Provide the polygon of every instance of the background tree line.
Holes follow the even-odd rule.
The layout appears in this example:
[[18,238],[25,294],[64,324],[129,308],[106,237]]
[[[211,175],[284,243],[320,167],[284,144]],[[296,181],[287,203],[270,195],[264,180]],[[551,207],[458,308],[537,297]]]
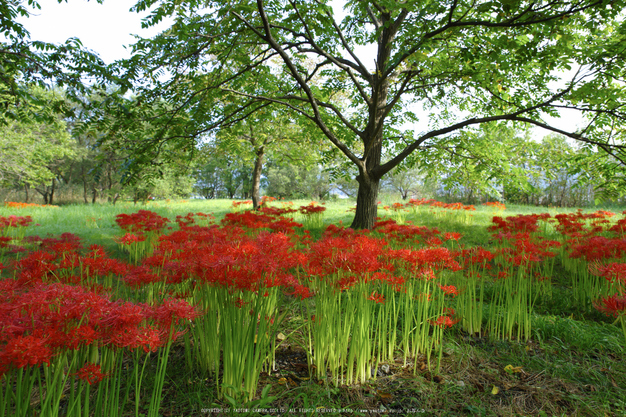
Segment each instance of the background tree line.
[[[96,91],[84,98],[83,105],[75,105],[70,118],[58,112],[53,120],[30,121],[5,119],[0,128],[0,195],[4,201],[42,202],[50,205],[58,202],[89,203],[116,202],[120,199],[142,202],[152,198],[252,199],[255,188],[262,194],[278,198],[324,200],[356,196],[357,187],[352,178],[357,174],[344,166],[333,148],[313,148],[311,144],[315,131],[283,114],[268,113],[265,119],[247,120],[206,137],[195,147],[193,159],[174,149],[165,149],[152,165],[146,165],[130,182],[128,166],[136,150],[119,144],[124,142],[118,136],[149,135],[151,127],[145,125],[137,132],[123,132],[110,128],[109,120],[101,114],[100,123],[86,127],[84,120],[94,120],[92,104],[103,98]],[[599,153],[558,135],[549,135],[540,140],[533,139],[529,130],[501,123],[493,123],[464,131],[431,149],[427,156],[392,170],[381,184],[382,199],[435,198],[444,201],[462,201],[469,204],[498,200],[512,203],[559,206],[582,206],[592,204],[607,193],[606,178],[597,174]],[[64,91],[32,87],[32,93],[43,102],[49,100],[60,101]],[[133,99],[123,99],[126,109],[133,108]],[[612,173],[610,184],[614,183],[616,173]]]

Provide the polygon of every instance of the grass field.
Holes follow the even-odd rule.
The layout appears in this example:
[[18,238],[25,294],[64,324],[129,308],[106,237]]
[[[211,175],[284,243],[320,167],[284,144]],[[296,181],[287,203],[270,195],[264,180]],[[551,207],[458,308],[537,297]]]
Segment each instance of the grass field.
[[[592,303],[606,293],[588,294],[575,283],[588,273],[575,270],[589,265],[570,261],[567,240],[553,224],[541,223],[533,245],[551,239],[562,243],[554,258],[544,257],[531,271],[540,271],[546,280],[533,282],[532,308],[519,315],[507,336],[506,321],[496,321],[494,317],[516,309],[498,298],[526,290],[508,290],[496,281],[482,281],[480,325],[477,331],[468,331],[467,317],[453,316],[460,321],[449,328],[435,325],[425,317],[414,322],[416,327],[425,325],[424,346],[416,350],[402,340],[400,329],[395,346],[386,338],[396,331],[388,324],[381,328],[378,320],[390,311],[398,312],[397,329],[407,325],[409,310],[390,310],[390,304],[403,302],[401,293],[385,292],[386,303],[363,306],[357,301],[349,301],[337,310],[338,316],[348,317],[348,308],[357,312],[354,319],[377,339],[364,345],[369,359],[362,363],[358,356],[335,370],[321,370],[315,364],[332,364],[332,360],[316,362],[324,345],[311,342],[311,334],[321,339],[314,325],[306,324],[322,311],[315,297],[321,297],[325,287],[317,283],[307,283],[316,296],[304,299],[278,292],[273,304],[257,304],[283,321],[263,321],[260,312],[258,326],[267,326],[266,331],[252,330],[251,355],[260,354],[254,369],[245,364],[245,373],[257,372],[253,393],[240,387],[218,388],[225,378],[222,368],[209,372],[199,367],[189,353],[198,352],[198,338],[182,337],[172,344],[168,359],[158,352],[132,363],[132,352],[119,355],[119,375],[139,375],[125,369],[140,362],[143,382],[122,379],[118,391],[126,393],[119,415],[190,416],[213,415],[372,415],[501,416],[626,416],[626,365],[623,360],[626,336],[614,319],[598,311]],[[125,234],[115,222],[115,215],[147,209],[171,220],[169,234],[178,228],[173,220],[188,213],[213,213],[217,223],[233,210],[230,200],[182,202],[154,202],[144,205],[33,207],[18,209],[0,207],[0,216],[32,216],[32,224],[19,230],[25,236],[55,237],[67,231],[80,237],[84,250],[91,244],[102,245],[111,257],[129,263],[128,254],[113,240]],[[402,223],[439,229],[438,237],[449,231],[463,235],[457,242],[427,243],[424,237],[419,242],[419,249],[440,247],[451,253],[462,245],[466,249],[480,247],[504,254],[520,241],[497,240],[488,229],[494,216],[571,213],[577,210],[510,206],[503,212],[481,205],[471,212],[421,207],[407,212],[381,208],[378,212]],[[20,411],[24,415],[70,415],[78,409],[97,410],[98,386],[115,387],[109,383],[79,389],[69,382],[64,387],[48,385],[52,376],[36,370],[33,385],[43,384],[43,391],[32,390]],[[346,200],[326,204],[324,226],[311,229],[312,242],[324,241],[324,229],[331,224],[350,225],[354,203]],[[22,383],[12,368],[4,368],[0,398],[10,406],[0,408],[0,417],[17,415],[18,398],[11,391]],[[454,285],[462,293],[470,272],[435,270],[441,286]],[[432,309],[462,308],[462,303],[475,302],[479,296],[443,297],[433,297]],[[236,343],[237,331],[223,337],[216,361],[226,367],[229,342]],[[27,254],[5,253],[2,263],[7,267],[2,273],[3,279],[19,278],[10,263],[18,255],[22,260]],[[492,261],[494,270],[515,274],[523,270],[497,256]],[[56,389],[59,393],[58,414],[41,404],[45,394]],[[359,340],[354,330],[346,339],[346,357],[351,359]],[[398,254],[410,247],[410,240],[399,244],[388,235],[381,236]],[[387,287],[370,283],[365,295],[380,296]],[[609,237],[608,229],[624,216],[617,214],[596,234]],[[148,296],[133,294],[131,288],[117,291],[132,300],[146,301]],[[274,336],[264,352],[256,338],[264,333]],[[74,358],[53,364],[58,369],[71,368]],[[298,251],[315,245],[298,240]],[[604,287],[604,278],[600,278],[600,292],[623,287]],[[612,257],[602,262],[621,263],[623,259]],[[590,230],[593,221],[586,219],[580,223]],[[198,334],[198,320],[189,334]],[[157,410],[150,406],[152,401],[161,401]],[[309,201],[294,201],[296,209]],[[295,221],[307,220],[301,214],[295,214]],[[454,254],[449,262],[462,259],[460,254]],[[300,282],[307,282],[298,266]],[[96,362],[105,363],[102,351]],[[346,268],[337,277],[347,278]],[[199,298],[178,296],[193,302]],[[265,355],[270,358],[271,366],[264,363]],[[398,266],[397,275],[408,271]],[[245,298],[246,302],[256,303],[255,298]],[[227,327],[222,317],[221,332]],[[431,294],[439,290],[432,283]],[[277,251],[265,257],[280,256]],[[528,335],[520,330],[527,325]]]

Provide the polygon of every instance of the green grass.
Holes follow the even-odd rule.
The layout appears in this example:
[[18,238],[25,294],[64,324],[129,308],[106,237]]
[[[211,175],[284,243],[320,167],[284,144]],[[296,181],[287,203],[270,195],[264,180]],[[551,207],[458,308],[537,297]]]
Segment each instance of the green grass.
[[[272,415],[313,415],[321,415],[314,410],[323,406],[325,415],[367,416],[378,415],[423,415],[446,416],[626,416],[626,402],[623,388],[626,384],[625,342],[620,330],[611,320],[596,312],[582,309],[571,301],[567,272],[557,264],[553,281],[553,298],[538,300],[532,317],[533,335],[529,342],[497,341],[470,336],[455,327],[445,334],[441,371],[437,376],[427,367],[425,357],[419,357],[405,369],[399,351],[395,363],[387,363],[388,371],[362,385],[331,387],[308,376],[303,348],[305,337],[301,330],[300,307],[294,299],[286,298],[284,307],[289,311],[282,333],[288,336],[278,348],[277,359],[287,363],[276,371],[262,375],[258,393],[253,403],[231,403],[216,398],[214,382],[201,373],[186,370],[182,344],[173,348],[167,372],[162,411],[163,416],[217,415],[204,409],[222,409],[225,415],[256,415],[260,413],[231,411],[234,407],[263,409]],[[114,223],[115,215],[147,209],[174,220],[175,216],[194,212],[213,213],[218,221],[231,210],[231,200],[199,200],[186,202],[159,202],[136,206],[126,203],[90,206],[74,205],[52,208],[0,209],[0,215],[32,215],[34,225],[27,228],[26,235],[52,236],[67,232],[75,233],[83,239],[84,245],[101,244],[116,256],[123,257],[112,238],[122,233]],[[436,227],[442,232],[458,232],[464,235],[460,242],[468,247],[479,245],[491,247],[491,237],[487,230],[494,210],[478,206],[469,224],[459,215],[437,213],[426,208],[415,215],[407,214],[405,219],[419,225]],[[354,215],[348,210],[355,205],[352,200],[327,203],[324,222],[349,225]],[[499,215],[543,213],[557,214],[556,208],[514,206]],[[320,237],[323,227],[310,232],[315,237]],[[294,208],[309,202],[295,201]],[[520,371],[507,371],[508,365]],[[261,390],[270,387],[263,398]]]

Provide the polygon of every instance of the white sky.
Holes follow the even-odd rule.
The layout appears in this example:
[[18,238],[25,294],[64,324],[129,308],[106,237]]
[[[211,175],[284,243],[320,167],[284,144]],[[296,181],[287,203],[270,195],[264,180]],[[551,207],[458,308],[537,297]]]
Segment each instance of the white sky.
[[[116,60],[130,57],[130,45],[135,42],[134,33],[144,37],[152,37],[169,26],[167,21],[163,22],[156,27],[141,29],[141,19],[147,15],[146,11],[140,14],[128,11],[136,3],[131,0],[104,0],[102,5],[94,1],[76,0],[60,3],[56,0],[40,0],[41,10],[34,11],[30,17],[18,19],[30,33],[31,39],[55,43],[63,43],[70,37],[78,37],[85,47],[95,52],[108,64]],[[580,117],[574,112],[562,112],[562,118],[546,120],[551,124],[564,130],[572,130],[581,123]],[[533,136],[539,138],[551,132],[535,127]]]
[[169,26],[162,23],[157,27],[146,29],[141,29],[141,21],[148,13],[139,14],[128,10],[136,3],[131,0],[105,0],[101,5],[95,1],[75,0],[59,3],[55,0],[40,0],[41,10],[37,10],[28,18],[22,18],[18,21],[23,24],[30,33],[31,39],[55,43],[63,43],[70,37],[78,37],[85,47],[97,53],[108,65],[116,60],[130,57],[130,48],[126,49],[123,47],[133,44],[135,39],[132,34],[137,34],[143,37],[152,37]]

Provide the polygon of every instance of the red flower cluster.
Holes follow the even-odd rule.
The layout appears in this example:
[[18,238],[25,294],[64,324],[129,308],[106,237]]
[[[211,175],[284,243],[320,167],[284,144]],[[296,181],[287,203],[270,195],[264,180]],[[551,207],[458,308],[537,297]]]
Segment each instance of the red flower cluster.
[[289,292],[305,298],[311,294],[294,277],[291,271],[304,263],[304,256],[295,249],[295,243],[289,235],[283,232],[260,231],[254,235],[246,234],[246,230],[239,226],[234,226],[229,222],[249,224],[255,228],[264,227],[275,230],[280,229],[279,224],[292,232],[284,218],[275,219],[271,217],[251,212],[227,215],[222,227],[214,226],[207,228],[188,228],[162,236],[152,256],[144,260],[143,265],[131,271],[125,279],[133,288],[160,280],[168,284],[189,282],[194,286],[207,284],[229,288],[235,290],[256,292],[263,288],[282,286]]
[[[167,300],[161,305],[153,306],[111,300],[107,297],[81,287],[59,283],[47,284],[39,281],[26,283],[10,280],[2,280],[0,287],[0,374],[14,368],[31,367],[50,362],[53,357],[63,351],[79,349],[97,342],[97,346],[110,346],[116,348],[142,348],[147,352],[155,349],[168,341],[171,325],[176,325],[183,320],[193,320],[198,316],[198,312],[182,300]],[[183,333],[176,330],[173,337],[178,337]]]
[[145,241],[147,239],[145,235],[142,234],[136,235],[132,233],[128,233],[124,235],[125,236],[114,238],[115,242],[122,245],[132,245],[132,244]]
[[6,202],[4,205],[9,208],[14,208],[19,209],[23,208],[36,207],[54,207],[58,208],[58,206],[50,205],[41,205],[33,203],[13,202]]
[[592,236],[585,239],[580,239],[577,244],[576,241],[571,241],[570,254],[570,258],[584,258],[587,262],[598,261],[605,259],[620,258],[626,254],[626,239],[620,238],[609,238],[602,236]]
[[[431,199],[410,199],[404,207],[418,207],[424,205],[428,205],[432,207],[442,208],[452,210],[458,210],[475,211],[475,207],[472,205],[465,205],[461,203],[445,203],[441,202]],[[401,205],[395,208],[396,210],[400,208]],[[400,203],[395,203],[394,206],[395,206]]]
[[322,213],[326,211],[326,207],[320,205],[316,205],[315,201],[311,203],[305,206],[300,206],[298,210],[301,214],[306,215],[310,215],[318,213]]
[[589,268],[597,275],[603,277],[612,283],[617,283],[626,289],[626,263],[620,263],[614,262],[606,265],[595,265],[595,268]]
[[487,202],[483,204],[483,205],[494,208],[494,209],[499,210],[505,210],[506,208],[505,204],[500,202]]
[[258,212],[267,215],[276,217],[281,216],[292,214],[297,212],[297,210],[290,208],[286,207],[282,208],[276,207],[264,206],[259,208]]
[[614,294],[613,296],[603,297],[594,303],[595,308],[604,313],[611,316],[616,317],[626,314],[626,294],[618,295],[620,294]]
[[435,320],[430,321],[431,325],[436,326],[442,328],[450,328],[461,320],[454,318],[455,314],[455,310],[450,308],[445,308],[445,314],[439,317]]
[[266,206],[271,202],[273,202],[277,200],[275,197],[267,196],[263,196],[259,204],[261,206]]
[[7,217],[0,216],[0,231],[5,228],[25,227],[30,225],[33,221],[31,216],[19,216],[11,215]]
[[414,242],[419,238],[426,241],[441,233],[435,228],[431,229],[425,226],[415,226],[409,223],[402,225],[397,224],[394,220],[377,221],[374,226],[375,231],[384,235],[388,239],[399,242]]
[[110,374],[101,372],[101,366],[98,364],[88,363],[76,372],[74,374],[77,378],[87,382],[90,386],[101,381],[105,378]]
[[527,232],[531,233],[537,231],[538,227],[538,221],[544,221],[551,217],[548,213],[541,214],[521,215],[511,216],[504,219],[498,216],[493,216],[492,222],[495,224],[487,229],[493,231],[500,231],[504,233]]
[[302,224],[295,222],[288,218],[255,212],[249,211],[238,213],[227,213],[222,221],[222,224],[226,225],[242,227],[248,229],[254,230],[263,229],[267,229],[290,234],[294,233],[296,228],[302,227]]
[[243,205],[251,205],[253,204],[252,200],[247,200],[243,201],[233,201],[232,203],[232,207],[234,208],[238,208]]
[[176,221],[180,228],[189,227],[194,225],[198,225],[198,223],[208,224],[212,224],[216,218],[211,214],[207,214],[199,212],[197,213],[189,213],[185,216],[177,215],[176,217]]
[[126,231],[136,233],[161,232],[166,226],[170,219],[168,219],[148,210],[140,210],[136,213],[128,214],[123,213],[117,215],[115,220],[119,227]]

